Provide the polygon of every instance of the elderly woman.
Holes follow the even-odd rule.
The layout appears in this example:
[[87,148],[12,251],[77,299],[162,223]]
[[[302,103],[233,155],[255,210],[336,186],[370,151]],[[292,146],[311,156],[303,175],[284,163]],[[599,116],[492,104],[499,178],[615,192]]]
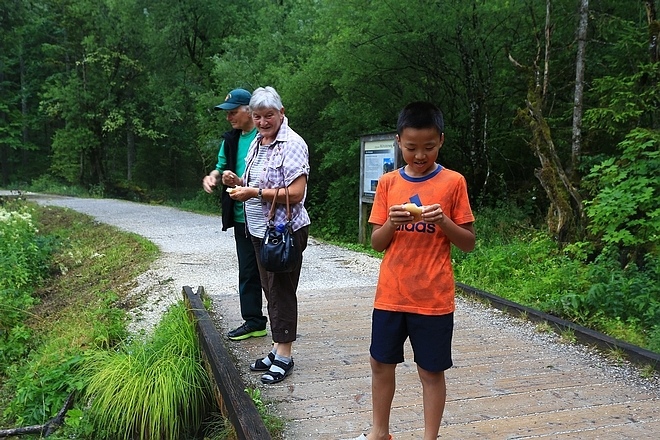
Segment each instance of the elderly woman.
[[292,272],[280,273],[267,272],[259,263],[261,281],[268,304],[268,312],[274,348],[264,358],[258,359],[249,366],[252,371],[263,371],[262,383],[269,384],[281,382],[293,369],[292,344],[296,339],[297,329],[297,289],[301,270],[302,254],[307,245],[310,218],[304,206],[309,170],[309,156],[307,143],[290,128],[279,94],[271,87],[262,87],[254,91],[249,105],[258,134],[252,143],[246,158],[246,170],[241,178],[232,173],[223,174],[223,184],[230,186],[238,185],[230,197],[244,202],[247,227],[258,256],[262,238],[266,230],[268,214],[277,190],[277,206],[274,220],[275,224],[284,223],[286,215],[286,187],[288,191],[296,249],[301,253],[298,264]]

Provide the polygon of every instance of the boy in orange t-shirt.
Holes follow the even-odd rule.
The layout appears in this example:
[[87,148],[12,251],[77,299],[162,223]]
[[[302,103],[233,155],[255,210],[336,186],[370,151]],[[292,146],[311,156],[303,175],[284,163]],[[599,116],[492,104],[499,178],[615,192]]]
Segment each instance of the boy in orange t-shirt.
[[[373,427],[369,434],[360,436],[356,440],[390,440],[389,427],[390,410],[395,390],[395,369],[397,364],[403,362],[404,342],[409,337],[423,390],[424,422],[424,440],[437,439],[446,399],[446,389],[444,371],[452,366],[451,341],[453,332],[454,292],[454,281],[451,263],[451,243],[466,252],[474,249],[475,243],[474,219],[467,195],[467,187],[464,177],[457,172],[444,168],[435,162],[444,141],[444,123],[442,113],[435,105],[425,102],[412,102],[401,111],[397,124],[397,142],[407,166],[383,175],[378,184],[369,221],[373,226],[371,244],[376,251],[386,251],[380,267],[372,320],[371,348]],[[422,208],[421,218],[413,215],[404,204],[411,203]]]

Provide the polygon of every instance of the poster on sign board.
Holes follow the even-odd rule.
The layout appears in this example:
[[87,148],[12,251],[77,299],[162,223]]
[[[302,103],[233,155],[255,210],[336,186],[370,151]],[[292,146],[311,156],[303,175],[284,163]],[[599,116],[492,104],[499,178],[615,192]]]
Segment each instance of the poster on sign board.
[[382,175],[395,169],[397,165],[396,154],[397,149],[394,132],[389,134],[366,136],[362,138],[362,153],[361,157],[362,167],[361,171],[362,179],[362,187],[361,195],[366,198],[373,199],[379,179]]

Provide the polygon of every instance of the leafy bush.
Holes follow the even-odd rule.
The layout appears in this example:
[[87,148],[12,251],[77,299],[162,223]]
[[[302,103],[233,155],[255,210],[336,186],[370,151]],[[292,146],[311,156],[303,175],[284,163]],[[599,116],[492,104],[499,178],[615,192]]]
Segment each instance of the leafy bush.
[[114,307],[117,297],[110,292],[100,293],[101,301],[98,306],[87,303],[91,310],[81,311],[75,323],[64,318],[49,324],[51,334],[34,338],[24,325],[16,326],[27,334],[17,343],[28,356],[10,365],[7,369],[9,388],[14,391],[14,398],[9,404],[5,416],[12,416],[16,425],[41,424],[53,417],[60,410],[69,393],[83,390],[83,384],[78,372],[83,360],[84,351],[92,347],[107,349],[114,345],[119,338],[125,338],[127,334],[125,326],[125,312]]
[[59,179],[49,174],[42,174],[37,178],[32,180],[28,188],[29,191],[35,192],[57,194],[71,196],[79,196],[84,197],[89,195],[89,192],[82,187],[66,183],[63,179]]
[[60,410],[68,394],[82,389],[82,383],[76,378],[76,371],[82,360],[79,350],[71,349],[66,352],[35,353],[27,362],[19,366],[15,364],[9,370],[12,378],[10,382],[16,392],[15,397],[10,404],[7,413],[15,416],[15,422],[18,426],[44,423]]
[[0,206],[0,288],[10,288],[18,290],[24,290],[42,278],[48,255],[40,249],[37,237],[37,230],[33,223],[32,215],[26,207],[17,204],[16,209],[10,211]]
[[648,130],[639,128],[631,131],[619,145],[622,152],[621,157],[608,159],[593,167],[590,173],[585,180],[588,185],[596,194],[593,200],[586,202],[588,215],[590,220],[589,231],[611,250],[616,247],[620,250],[624,265],[629,261],[638,263],[651,251],[657,256],[660,242],[660,207],[657,200],[660,195],[660,181],[657,177],[660,173],[660,131]]
[[660,263],[649,254],[643,271],[634,262],[621,269],[616,251],[602,253],[593,263],[588,265],[586,277],[590,286],[586,292],[580,295],[575,295],[567,302],[564,297],[564,309],[568,314],[581,316],[583,323],[593,322],[595,318],[604,317],[617,321],[625,322],[640,328],[650,337],[660,321],[660,286],[657,282],[660,277]]
[[[121,308],[123,301],[120,295],[126,292],[126,283],[144,270],[158,253],[157,247],[143,238],[98,223],[93,218],[64,209],[50,207],[44,208],[29,204],[32,210],[37,247],[49,259],[34,266],[51,269],[42,282],[29,285],[39,299],[2,340],[5,345],[0,348],[2,374],[0,374],[0,424],[17,426],[29,424],[41,424],[55,415],[71,392],[83,388],[77,371],[85,351],[94,348],[110,349],[126,337],[126,314]],[[5,302],[0,302],[0,311],[4,312]],[[37,263],[40,259],[34,256],[30,263]],[[28,208],[15,206],[15,211]],[[2,246],[9,244],[4,240],[0,240]]]
[[530,223],[528,215],[520,208],[513,204],[499,203],[497,207],[491,208],[484,207],[475,213],[476,220],[475,225],[478,242],[480,246],[504,245],[519,241],[535,229]]
[[456,280],[483,289],[516,302],[539,309],[546,310],[556,297],[579,291],[580,285],[575,282],[579,280],[580,262],[573,262],[562,253],[554,241],[544,233],[529,232],[510,243],[493,244],[486,246],[479,241],[473,253],[467,254],[456,251],[454,255]]
[[648,346],[649,350],[651,350],[655,352],[660,353],[660,324],[658,324],[653,327],[649,335],[649,341]]
[[195,212],[218,214],[221,212],[220,201],[220,190],[216,190],[213,194],[209,194],[201,189],[190,196],[188,198],[177,200],[171,197],[169,198],[167,203],[180,209]]
[[36,301],[32,296],[33,286],[42,280],[47,271],[51,247],[51,242],[47,239],[42,239],[38,237],[36,228],[33,223],[31,212],[24,205],[15,205],[9,209],[0,206],[0,365],[7,366],[12,359],[16,359],[25,352],[25,342],[29,337],[29,331],[22,323],[27,312]]

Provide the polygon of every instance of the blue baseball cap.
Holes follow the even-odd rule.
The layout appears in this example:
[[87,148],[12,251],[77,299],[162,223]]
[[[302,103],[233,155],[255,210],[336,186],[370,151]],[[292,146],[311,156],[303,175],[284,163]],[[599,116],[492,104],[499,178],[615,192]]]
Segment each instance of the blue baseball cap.
[[226,97],[224,102],[214,107],[214,109],[219,110],[232,110],[242,105],[249,105],[251,97],[251,93],[246,90],[241,88],[237,88],[229,92],[229,93]]

